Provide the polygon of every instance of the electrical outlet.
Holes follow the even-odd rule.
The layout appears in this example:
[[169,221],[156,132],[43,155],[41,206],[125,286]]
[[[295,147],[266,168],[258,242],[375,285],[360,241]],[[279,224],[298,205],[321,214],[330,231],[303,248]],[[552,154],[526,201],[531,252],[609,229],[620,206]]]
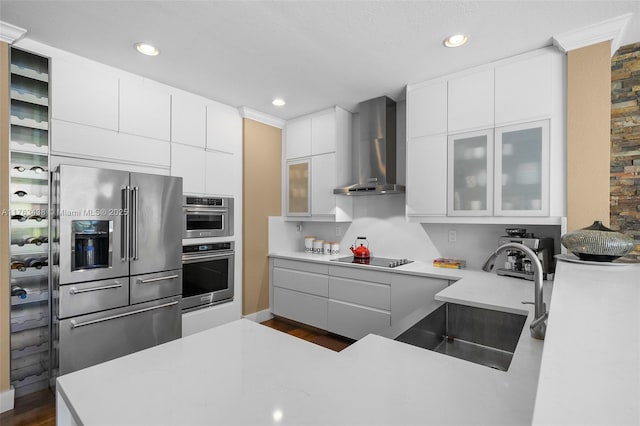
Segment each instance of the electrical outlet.
[[455,230],[449,230],[448,233],[448,241],[451,242],[456,242],[457,238],[457,231]]
[[341,227],[337,226],[335,229],[335,236],[339,237],[340,236],[342,235]]

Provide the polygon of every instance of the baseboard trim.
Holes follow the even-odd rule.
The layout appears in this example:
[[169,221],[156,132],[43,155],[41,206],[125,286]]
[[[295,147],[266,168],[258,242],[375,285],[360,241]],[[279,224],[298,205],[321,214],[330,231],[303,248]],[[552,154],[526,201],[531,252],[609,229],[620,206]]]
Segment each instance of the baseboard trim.
[[15,395],[15,391],[13,387],[8,390],[0,393],[0,413],[11,410],[14,408]]
[[245,318],[257,323],[260,323],[268,320],[272,318],[273,318],[273,316],[268,308],[264,310],[254,313],[242,316]]

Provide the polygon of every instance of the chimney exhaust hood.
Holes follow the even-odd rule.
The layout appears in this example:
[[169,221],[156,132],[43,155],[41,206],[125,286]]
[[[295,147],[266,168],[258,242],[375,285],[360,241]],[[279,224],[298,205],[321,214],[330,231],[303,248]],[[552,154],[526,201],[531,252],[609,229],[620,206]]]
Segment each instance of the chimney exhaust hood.
[[352,195],[373,195],[405,193],[405,186],[396,184],[396,102],[385,96],[359,103],[360,119],[360,130],[358,139],[353,142],[353,169],[358,171],[358,182],[348,186],[334,189],[333,194]]

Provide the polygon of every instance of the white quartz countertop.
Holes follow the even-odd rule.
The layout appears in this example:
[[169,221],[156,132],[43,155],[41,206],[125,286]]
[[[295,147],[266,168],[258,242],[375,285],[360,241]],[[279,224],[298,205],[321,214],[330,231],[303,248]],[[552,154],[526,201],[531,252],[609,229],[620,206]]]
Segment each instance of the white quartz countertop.
[[[78,421],[85,424],[129,425],[134,424],[218,424],[255,425],[259,424],[326,425],[500,424],[514,425],[531,423],[543,343],[530,337],[528,326],[532,316],[533,305],[522,305],[521,300],[533,300],[532,282],[477,271],[441,269],[416,262],[390,271],[460,280],[437,295],[437,299],[527,314],[528,318],[524,327],[509,370],[503,372],[371,334],[338,353],[247,320],[240,320],[58,378],[58,390]],[[315,260],[319,255],[303,255],[295,258]]]
[[558,261],[556,271],[556,278],[550,311],[533,422],[534,425],[640,425],[640,265],[617,265],[613,264],[598,266]]

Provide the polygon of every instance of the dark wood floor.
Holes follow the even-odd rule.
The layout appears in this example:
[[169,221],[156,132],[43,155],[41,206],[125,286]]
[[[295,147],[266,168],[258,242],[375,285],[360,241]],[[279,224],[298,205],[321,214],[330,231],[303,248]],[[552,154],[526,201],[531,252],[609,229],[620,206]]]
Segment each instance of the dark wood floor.
[[273,328],[316,344],[338,352],[351,345],[355,341],[350,339],[335,335],[319,329],[314,328],[285,319],[276,317],[261,323],[266,326]]
[[[10,411],[0,414],[0,426],[55,426],[55,396],[51,390],[45,389],[16,399],[14,409]],[[338,352],[355,342],[349,339],[334,335],[318,329],[313,328],[281,318],[273,318],[261,324]]]
[[52,391],[48,389],[44,389],[18,398],[16,398],[13,410],[0,414],[0,425],[5,426],[17,425],[24,426],[55,426],[55,397]]

